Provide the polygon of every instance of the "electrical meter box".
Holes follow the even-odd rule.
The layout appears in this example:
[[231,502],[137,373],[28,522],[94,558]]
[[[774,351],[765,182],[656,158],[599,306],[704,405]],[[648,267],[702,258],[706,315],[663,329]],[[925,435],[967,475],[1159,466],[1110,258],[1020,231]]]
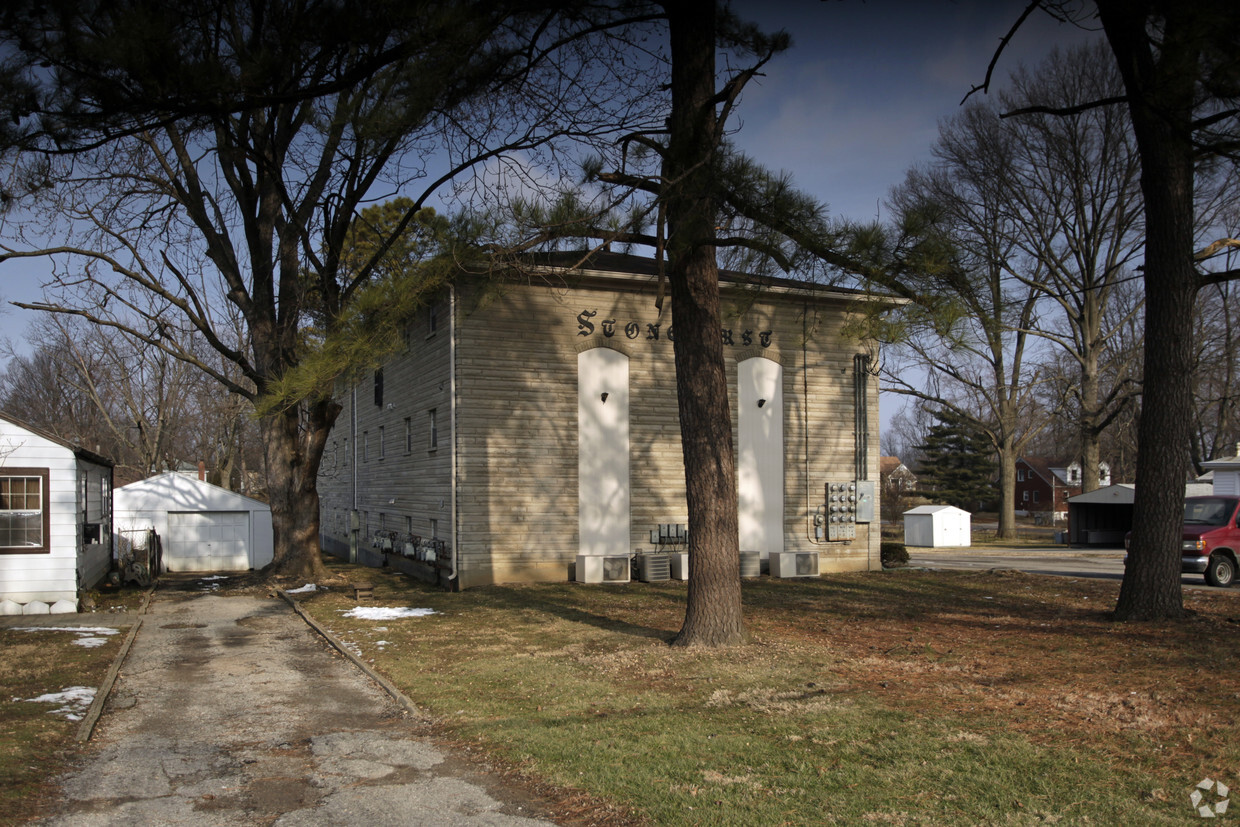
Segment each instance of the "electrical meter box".
[[870,523],[874,521],[875,482],[871,480],[857,481],[856,523]]
[[825,519],[828,541],[854,540],[856,536],[858,486],[856,481],[826,483]]

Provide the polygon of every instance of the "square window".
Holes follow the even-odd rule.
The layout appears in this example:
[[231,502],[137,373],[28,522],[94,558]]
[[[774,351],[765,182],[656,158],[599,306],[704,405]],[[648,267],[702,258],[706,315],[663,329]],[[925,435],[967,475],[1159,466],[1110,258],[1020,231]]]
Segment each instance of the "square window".
[[49,552],[50,515],[45,506],[45,492],[47,487],[48,473],[45,469],[23,469],[12,468],[4,470],[10,475],[0,477],[0,552],[18,553]]

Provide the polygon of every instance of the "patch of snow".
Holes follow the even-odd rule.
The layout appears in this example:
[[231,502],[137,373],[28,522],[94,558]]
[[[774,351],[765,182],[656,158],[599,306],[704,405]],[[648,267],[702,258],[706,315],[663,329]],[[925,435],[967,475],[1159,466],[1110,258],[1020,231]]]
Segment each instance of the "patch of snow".
[[75,686],[64,688],[61,692],[44,694],[35,698],[25,699],[29,702],[57,704],[63,705],[58,708],[51,710],[49,714],[64,715],[69,721],[80,721],[93,701],[96,693],[96,688]]
[[23,631],[32,632],[53,632],[64,631],[74,633],[79,637],[72,643],[87,648],[95,648],[105,645],[107,641],[106,636],[117,635],[118,629],[106,627],[68,627],[43,626],[39,627],[25,627]]
[[307,583],[302,587],[295,589],[286,590],[287,594],[312,593],[317,591],[317,585],[312,583]]
[[85,627],[39,626],[37,627],[21,627],[22,630],[28,632],[51,631],[66,631],[78,634],[99,635],[117,635],[118,629],[107,627]]
[[212,575],[210,576],[206,576],[198,579],[201,581],[211,581],[226,580],[230,577],[223,575]]
[[363,607],[359,606],[342,613],[346,617],[375,620],[387,620],[414,617],[421,617],[436,614],[434,610],[426,608],[397,608],[375,607]]

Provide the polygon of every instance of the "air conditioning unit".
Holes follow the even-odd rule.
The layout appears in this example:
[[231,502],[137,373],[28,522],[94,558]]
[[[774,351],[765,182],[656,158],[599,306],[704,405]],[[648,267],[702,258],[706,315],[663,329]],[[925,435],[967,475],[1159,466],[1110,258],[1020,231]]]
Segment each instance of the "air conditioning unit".
[[689,580],[689,554],[686,552],[672,552],[668,554],[670,561],[670,577],[672,580],[685,581]]
[[625,583],[630,582],[630,559],[628,554],[622,555],[578,555],[576,559],[576,581],[587,583]]
[[809,552],[787,552],[771,553],[770,558],[770,568],[771,576],[783,578],[798,577],[816,577],[820,575],[818,552],[811,551]]
[[637,555],[637,563],[638,579],[643,582],[668,581],[671,577],[671,555],[666,553],[646,553]]
[[740,571],[741,578],[750,578],[759,577],[761,573],[761,559],[759,551],[740,551],[740,559],[739,563]]

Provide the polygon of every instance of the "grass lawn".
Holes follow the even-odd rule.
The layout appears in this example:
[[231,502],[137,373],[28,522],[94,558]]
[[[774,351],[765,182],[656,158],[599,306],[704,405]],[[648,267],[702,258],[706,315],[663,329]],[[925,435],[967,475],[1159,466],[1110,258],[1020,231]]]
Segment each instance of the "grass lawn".
[[683,620],[685,583],[584,586],[568,583],[480,588],[453,595],[435,591],[386,570],[357,570],[332,562],[342,574],[375,583],[376,606],[434,608],[428,617],[378,621],[343,616],[355,603],[343,589],[298,596],[309,611],[437,718],[443,732],[538,780],[613,803],[616,823],[697,824],[1180,824],[1196,817],[1188,798],[1196,782],[1210,776],[1240,790],[1240,674],[1236,657],[1240,594],[1185,593],[1195,616],[1175,624],[1115,624],[1105,617],[1116,597],[1117,584],[1005,573],[903,571],[744,582],[749,643],[719,651],[675,650],[666,645]]

